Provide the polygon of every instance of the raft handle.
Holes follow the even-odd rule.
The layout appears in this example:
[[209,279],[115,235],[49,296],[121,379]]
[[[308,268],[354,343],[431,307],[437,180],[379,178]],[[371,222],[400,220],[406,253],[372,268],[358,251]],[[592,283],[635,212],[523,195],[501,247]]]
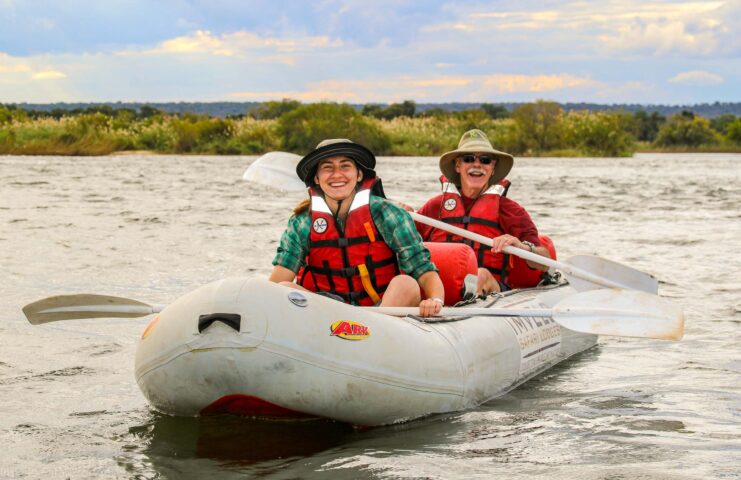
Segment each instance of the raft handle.
[[200,333],[216,321],[219,321],[239,332],[241,324],[241,314],[223,313],[214,313],[210,314],[200,315],[198,322],[198,331]]

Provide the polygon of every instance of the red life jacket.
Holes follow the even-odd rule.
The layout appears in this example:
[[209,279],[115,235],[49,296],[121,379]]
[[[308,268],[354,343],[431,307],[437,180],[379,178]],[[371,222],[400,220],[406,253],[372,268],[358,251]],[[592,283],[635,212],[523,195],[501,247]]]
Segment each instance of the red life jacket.
[[310,236],[309,252],[301,283],[304,287],[314,291],[328,292],[341,297],[348,303],[363,305],[373,305],[379,301],[393,277],[400,274],[395,253],[385,242],[379,233],[372,219],[370,208],[370,194],[377,179],[370,178],[363,181],[352,202],[343,233],[337,224],[335,218],[318,189],[310,188],[311,200],[312,228]]
[[[524,259],[511,255],[509,263],[507,279],[507,284],[512,288],[528,288],[537,286],[543,280],[544,276],[547,272],[531,268]],[[540,245],[546,248],[549,252],[552,259],[557,260],[555,246],[550,238],[545,235],[539,235]]]
[[[488,188],[480,197],[475,200],[468,213],[465,212],[463,201],[456,187],[442,176],[440,181],[444,181],[439,220],[444,222],[491,238],[499,236],[504,233],[498,223],[499,211],[499,202],[509,185],[507,179]],[[460,242],[470,245],[474,250],[479,267],[487,268],[498,280],[505,281],[507,273],[508,255],[504,254],[495,254],[491,248],[439,229],[432,229],[425,241],[442,242]]]
[[[439,177],[443,185],[443,192],[441,203],[440,220],[492,238],[504,233],[498,223],[500,198],[507,195],[511,182],[505,179],[487,189],[474,203],[467,216],[465,213],[462,200],[456,187],[443,176]],[[529,267],[524,259],[506,254],[494,254],[489,247],[434,228],[426,240],[431,241],[462,242],[471,245],[475,252],[479,267],[485,267],[498,279],[512,288],[526,288],[538,286],[546,272]],[[554,244],[548,236],[539,235],[540,244],[548,249],[552,259],[556,259],[556,252]]]

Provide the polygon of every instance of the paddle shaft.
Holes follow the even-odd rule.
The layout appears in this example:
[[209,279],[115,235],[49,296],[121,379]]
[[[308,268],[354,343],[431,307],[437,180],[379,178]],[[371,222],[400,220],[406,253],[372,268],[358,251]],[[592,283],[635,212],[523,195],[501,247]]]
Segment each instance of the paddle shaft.
[[[512,317],[551,317],[554,313],[549,309],[503,309],[476,307],[466,308],[456,308],[446,307],[441,309],[437,316],[489,316]],[[402,316],[419,315],[419,307],[363,307],[363,310],[371,311],[392,316]]]
[[[658,284],[655,279],[644,273],[618,264],[604,265],[596,265],[594,269],[586,269],[564,263],[511,246],[503,248],[503,252],[540,264],[561,270],[570,280],[579,279],[583,281],[571,281],[574,288],[581,291],[601,287],[636,289],[654,293],[658,292]],[[290,191],[302,191],[306,188],[296,175],[295,168],[301,157],[293,153],[281,152],[271,152],[264,155],[251,164],[244,174],[242,179]],[[491,247],[492,243],[490,238],[411,212],[413,218],[417,221],[480,243]],[[622,281],[614,281],[618,277]]]
[[108,313],[117,314],[125,314],[133,316],[145,316],[154,313],[159,313],[164,307],[164,305],[150,305],[146,306],[132,305],[112,305],[108,306],[96,305],[79,305],[77,306],[70,306],[46,309],[43,313],[49,314],[56,313],[94,312],[104,314]]
[[[559,269],[567,275],[578,277],[596,284],[611,288],[631,288],[630,286],[624,285],[596,275],[584,270],[522,249],[511,246],[507,246],[503,248],[503,252],[540,264]],[[449,232],[490,247],[493,245],[493,239],[425,216],[415,212],[409,212],[413,219],[418,222]]]

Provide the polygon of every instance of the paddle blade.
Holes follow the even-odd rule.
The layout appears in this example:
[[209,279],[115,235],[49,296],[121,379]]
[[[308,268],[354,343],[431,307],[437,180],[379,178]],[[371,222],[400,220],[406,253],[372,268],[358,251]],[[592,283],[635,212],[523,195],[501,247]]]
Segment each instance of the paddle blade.
[[[566,263],[600,277],[609,279],[621,285],[622,288],[641,291],[654,294],[658,293],[658,282],[656,278],[648,274],[626,266],[622,264],[598,257],[589,255],[577,255],[566,260]],[[604,287],[585,279],[574,276],[569,278],[569,281],[577,291],[585,291]]]
[[103,318],[118,317],[128,318],[144,316],[162,310],[159,306],[153,306],[134,300],[120,297],[92,294],[76,294],[50,297],[29,304],[22,308],[30,324],[36,325],[50,322],[74,319]]
[[296,166],[301,158],[300,156],[292,153],[282,152],[269,152],[260,157],[251,164],[246,170],[243,175],[243,180],[258,183],[267,186],[290,192],[295,191],[305,191],[306,187],[296,174]]
[[678,340],[682,338],[684,331],[684,314],[680,308],[667,300],[652,294],[633,290],[611,289],[598,289],[575,294],[561,301],[553,309],[553,318],[564,327],[576,331],[604,335]]

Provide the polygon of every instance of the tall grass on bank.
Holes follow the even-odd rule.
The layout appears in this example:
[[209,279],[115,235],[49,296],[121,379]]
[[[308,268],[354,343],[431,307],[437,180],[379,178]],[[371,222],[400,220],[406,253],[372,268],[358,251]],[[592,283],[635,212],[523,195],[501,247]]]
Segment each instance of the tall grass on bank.
[[143,150],[169,154],[223,154],[246,155],[282,150],[304,154],[325,138],[348,138],[368,146],[378,155],[433,156],[455,149],[462,133],[475,127],[486,132],[495,148],[520,156],[627,156],[637,151],[741,151],[741,118],[730,116],[710,121],[687,112],[668,118],[619,112],[564,111],[558,103],[541,100],[516,108],[508,118],[498,110],[472,109],[460,112],[435,111],[414,115],[414,104],[406,101],[402,108],[367,108],[367,114],[362,114],[349,105],[333,103],[302,104],[285,100],[274,104],[273,108],[238,118],[217,118],[193,114],[169,115],[155,109],[80,112],[66,116],[46,116],[0,105],[0,154],[43,155],[106,155],[114,152]]
[[387,155],[414,156],[434,156],[453,149],[457,146],[462,133],[474,127],[486,131],[494,145],[503,145],[503,134],[508,128],[509,120],[496,120],[489,118],[483,111],[479,114],[466,112],[455,115],[420,117],[399,117],[388,120],[375,119],[376,124],[390,138],[390,149]]
[[279,148],[280,143],[275,131],[275,121],[246,118],[238,120],[227,120],[196,116],[166,116],[137,121],[126,124],[117,124],[115,118],[99,114],[57,118],[47,118],[25,121],[13,121],[0,126],[0,154],[39,155],[105,155],[115,152],[137,150],[145,150],[160,153],[187,154],[257,154]]

